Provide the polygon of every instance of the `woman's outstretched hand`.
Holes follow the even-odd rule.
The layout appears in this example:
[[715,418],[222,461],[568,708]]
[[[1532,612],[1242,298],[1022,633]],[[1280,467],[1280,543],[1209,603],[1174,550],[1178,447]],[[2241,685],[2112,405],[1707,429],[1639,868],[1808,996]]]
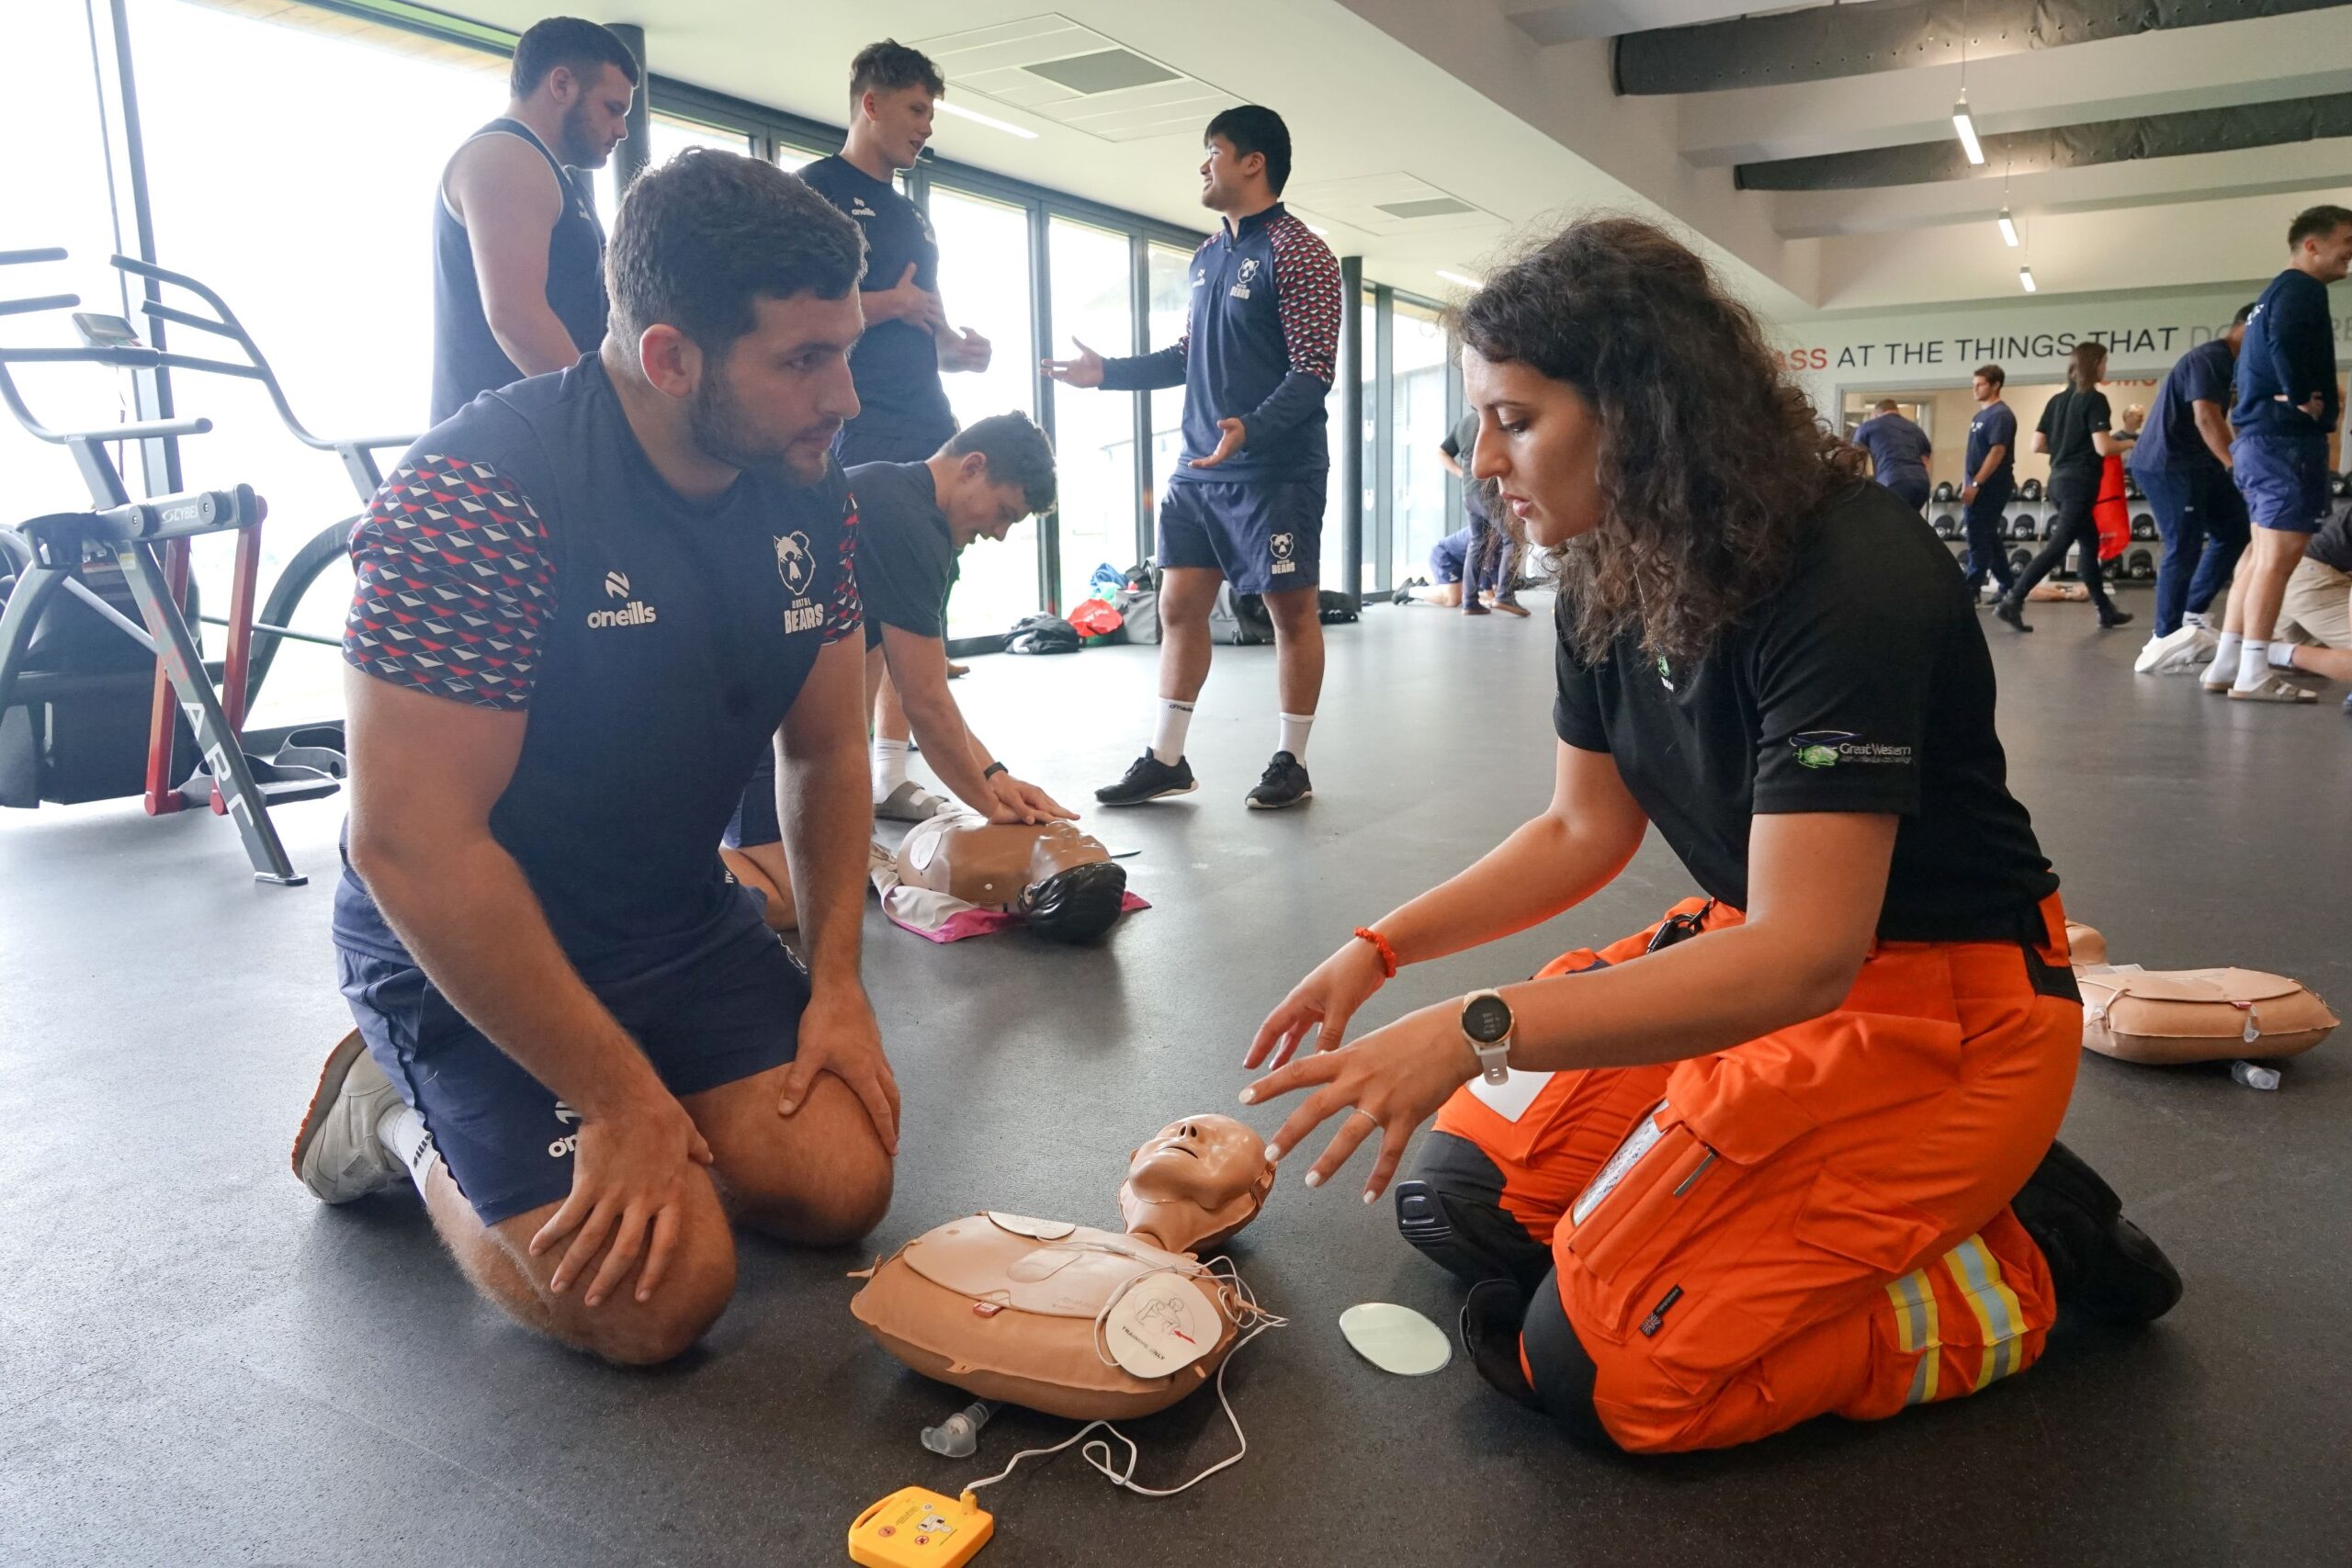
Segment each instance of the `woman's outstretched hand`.
[[1244,1058],[1244,1068],[1254,1069],[1269,1063],[1277,1068],[1288,1063],[1309,1030],[1320,1028],[1316,1049],[1326,1053],[1340,1048],[1351,1017],[1385,981],[1379,953],[1370,942],[1356,938],[1333,953],[1294,987],[1261,1025]]
[[1411,1136],[1477,1068],[1464,1036],[1457,1000],[1421,1009],[1341,1048],[1318,1051],[1283,1066],[1242,1091],[1242,1102],[1254,1105],[1299,1089],[1313,1089],[1267,1144],[1268,1159],[1278,1160],[1336,1114],[1341,1122],[1304,1180],[1312,1188],[1329,1179],[1374,1131],[1380,1133],[1380,1147],[1363,1195],[1368,1204],[1385,1191]]

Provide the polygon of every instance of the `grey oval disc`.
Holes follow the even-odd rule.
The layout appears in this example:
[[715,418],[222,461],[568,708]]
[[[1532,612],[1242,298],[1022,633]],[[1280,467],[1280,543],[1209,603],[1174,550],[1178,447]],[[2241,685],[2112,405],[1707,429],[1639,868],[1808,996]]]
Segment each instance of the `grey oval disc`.
[[1452,1345],[1447,1334],[1424,1314],[1396,1303],[1370,1303],[1354,1305],[1341,1314],[1339,1325],[1352,1348],[1369,1361],[1385,1371],[1403,1376],[1426,1376],[1442,1370],[1452,1359]]

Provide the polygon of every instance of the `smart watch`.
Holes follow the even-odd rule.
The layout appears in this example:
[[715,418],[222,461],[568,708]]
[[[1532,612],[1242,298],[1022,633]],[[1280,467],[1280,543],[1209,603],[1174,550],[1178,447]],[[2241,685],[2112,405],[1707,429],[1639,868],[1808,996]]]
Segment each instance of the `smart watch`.
[[1480,1065],[1485,1080],[1491,1085],[1503,1085],[1509,1078],[1508,1059],[1514,1021],[1510,1006],[1498,993],[1490,989],[1471,994],[1464,999],[1461,1024],[1466,1043]]

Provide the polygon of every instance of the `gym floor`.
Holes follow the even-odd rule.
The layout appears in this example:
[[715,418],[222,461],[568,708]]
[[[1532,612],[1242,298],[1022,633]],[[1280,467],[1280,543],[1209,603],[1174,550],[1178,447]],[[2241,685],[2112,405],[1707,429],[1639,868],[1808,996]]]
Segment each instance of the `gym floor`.
[[[906,1096],[897,1201],[865,1251],[808,1255],[748,1242],[737,1300],[698,1353],[656,1372],[614,1371],[529,1337],[473,1300],[405,1189],[337,1211],[318,1207],[288,1174],[286,1151],[324,1050],[348,1028],[325,935],[340,800],[288,807],[280,822],[309,886],[253,886],[231,828],[207,816],[145,821],[129,803],[0,818],[0,1561],[46,1563],[811,1564],[842,1561],[846,1526],[867,1503],[912,1482],[950,1492],[1071,1424],[1008,1410],[966,1463],[925,1453],[916,1437],[965,1401],[899,1369],[850,1319],[848,1269],[944,1218],[989,1206],[1108,1225],[1127,1149],[1173,1117],[1236,1107],[1241,1049],[1268,1007],[1353,926],[1467,863],[1544,802],[1550,775],[1548,637],[1541,597],[1533,622],[1384,608],[1332,634],[1332,671],[1309,758],[1320,795],[1286,815],[1242,809],[1274,732],[1272,651],[1223,649],[1192,737],[1201,794],[1124,814],[1087,814],[1150,903],[1094,952],[1051,949],[1018,932],[936,948],[868,916],[865,971]],[[1263,1302],[1292,1320],[1242,1354],[1227,1381],[1250,1443],[1245,1461],[1173,1501],[1122,1495],[1066,1452],[993,1489],[997,1563],[1856,1562],[2191,1563],[2352,1561],[2352,1514],[2336,1503],[2352,1427],[2342,1367],[2352,1038],[2288,1066],[2279,1093],[2244,1090],[2220,1067],[2156,1071],[2086,1055],[2066,1133],[2181,1267],[2187,1299],[2149,1332],[2073,1337],[2013,1382],[1868,1428],[1827,1419],[1748,1450],[1643,1462],[1577,1452],[1456,1362],[1429,1380],[1392,1379],[1354,1357],[1334,1321],[1353,1302],[1393,1299],[1453,1323],[1455,1295],[1346,1180],[1314,1193],[1289,1178],[1233,1252]],[[2044,604],[2025,638],[1990,623],[2013,779],[2062,874],[2070,911],[2104,930],[2117,962],[2275,968],[2352,1004],[2342,912],[2352,814],[2343,789],[2349,724],[2335,709],[2251,708],[2129,671],[2143,626],[2100,635],[2087,605]],[[978,729],[1023,772],[1076,803],[1133,757],[1151,686],[1149,649],[984,660],[956,689]],[[1690,888],[1656,839],[1591,907],[1487,952],[1406,972],[1370,1009],[1374,1021],[1636,928]],[[1232,1450],[1214,1398],[1201,1397],[1131,1429],[1148,1484],[1179,1481]]]

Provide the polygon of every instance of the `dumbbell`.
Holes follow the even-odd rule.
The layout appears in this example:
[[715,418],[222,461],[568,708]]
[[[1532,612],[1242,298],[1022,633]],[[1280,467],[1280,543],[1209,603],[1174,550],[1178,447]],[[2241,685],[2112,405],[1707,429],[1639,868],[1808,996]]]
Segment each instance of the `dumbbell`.
[[2352,475],[2339,473],[2330,476],[2330,494],[2336,498],[2343,498],[2352,493]]
[[2020,547],[2011,550],[2009,557],[2009,562],[2013,574],[2021,574],[2029,569],[2032,560],[2032,552]]
[[2039,479],[2029,479],[2017,488],[2018,498],[2026,502],[2037,503],[2043,499],[2043,482]]
[[2032,540],[2036,536],[2035,519],[2031,513],[2020,513],[2008,519],[2007,529],[2009,537],[2016,540]]
[[2143,549],[2134,549],[2127,553],[2128,575],[2132,580],[2143,581],[2153,581],[2156,574],[2156,565],[2153,552]]
[[2124,485],[2125,498],[2129,501],[2138,501],[2145,498],[2138,480],[2127,467],[2124,475]]
[[2160,537],[2153,514],[2143,513],[2132,516],[2131,520],[2131,536],[2134,540],[2152,541]]
[[1952,540],[1960,536],[1960,525],[1954,515],[1949,513],[1939,513],[1933,518],[1931,525],[1939,539]]
[[1956,489],[1951,481],[1940,481],[1932,489],[1931,499],[1934,502],[1947,504],[1954,502],[1957,498]]

